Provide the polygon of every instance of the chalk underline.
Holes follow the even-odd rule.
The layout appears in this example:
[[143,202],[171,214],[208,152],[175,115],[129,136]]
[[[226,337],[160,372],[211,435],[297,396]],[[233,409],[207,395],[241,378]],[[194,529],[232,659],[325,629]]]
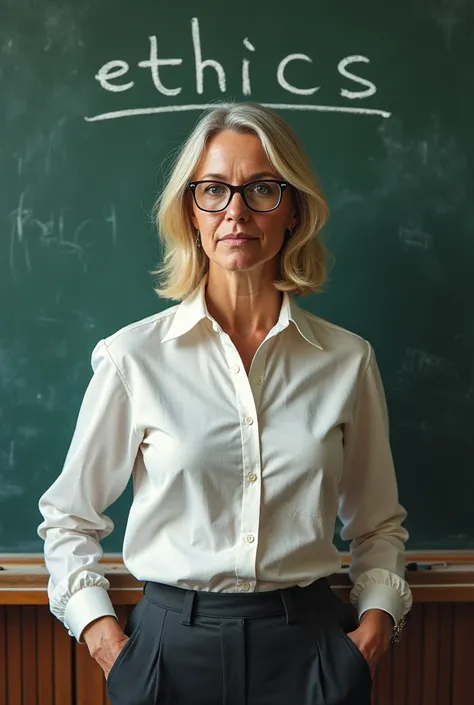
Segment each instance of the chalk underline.
[[[219,107],[217,103],[204,103],[202,104],[195,104],[164,106],[156,107],[126,109],[103,113],[90,117],[83,118],[88,122],[93,122],[142,115],[203,110]],[[363,115],[380,116],[384,118],[389,118],[391,113],[383,110],[348,106],[315,105],[307,104],[265,103],[261,103],[262,106],[273,109],[282,110],[310,111],[343,113]]]

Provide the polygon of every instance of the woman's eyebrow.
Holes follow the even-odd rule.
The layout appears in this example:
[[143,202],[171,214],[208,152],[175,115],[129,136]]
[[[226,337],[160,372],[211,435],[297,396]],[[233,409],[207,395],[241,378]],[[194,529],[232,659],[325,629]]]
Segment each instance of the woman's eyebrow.
[[[263,178],[270,178],[275,179],[279,177],[275,174],[270,172],[257,172],[249,177],[246,183]],[[208,173],[204,175],[198,180],[213,179],[222,181],[226,181],[226,177],[224,175],[217,173]]]

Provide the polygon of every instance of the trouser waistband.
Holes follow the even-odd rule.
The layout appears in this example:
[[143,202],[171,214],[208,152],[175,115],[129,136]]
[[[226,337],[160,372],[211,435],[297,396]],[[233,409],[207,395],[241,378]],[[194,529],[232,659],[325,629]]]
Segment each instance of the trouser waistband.
[[286,614],[286,619],[288,623],[296,621],[299,612],[312,608],[334,596],[326,578],[321,578],[305,587],[296,586],[280,590],[276,590],[253,593],[228,593],[205,591],[196,591],[155,582],[146,582],[144,588],[145,597],[151,602],[165,608],[183,613],[182,624],[191,625],[193,616],[206,616],[237,619],[266,617]]

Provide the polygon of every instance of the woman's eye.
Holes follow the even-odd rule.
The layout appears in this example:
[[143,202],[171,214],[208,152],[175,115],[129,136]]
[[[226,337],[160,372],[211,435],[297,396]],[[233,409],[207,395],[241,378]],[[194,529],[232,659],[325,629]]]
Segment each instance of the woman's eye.
[[270,191],[270,189],[268,185],[264,183],[258,183],[260,184],[255,184],[252,188],[253,192],[258,195],[267,195]]
[[224,190],[222,186],[216,185],[211,185],[206,187],[205,192],[206,194],[211,195],[220,195],[222,194]]

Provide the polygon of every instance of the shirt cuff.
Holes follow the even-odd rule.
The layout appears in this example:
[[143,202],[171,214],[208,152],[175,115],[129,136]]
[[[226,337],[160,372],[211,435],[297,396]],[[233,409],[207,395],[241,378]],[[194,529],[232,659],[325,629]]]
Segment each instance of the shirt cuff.
[[88,624],[97,619],[104,616],[114,616],[117,620],[117,616],[113,607],[107,591],[101,587],[95,586],[91,586],[79,590],[70,597],[67,604],[64,615],[64,623],[68,627],[70,635],[75,637],[80,644],[86,643],[81,639],[82,633]]
[[378,584],[372,583],[363,588],[359,594],[356,603],[359,620],[363,613],[370,609],[379,609],[384,611],[391,615],[396,625],[403,616],[404,610],[403,602],[397,590],[390,586],[383,584]]

